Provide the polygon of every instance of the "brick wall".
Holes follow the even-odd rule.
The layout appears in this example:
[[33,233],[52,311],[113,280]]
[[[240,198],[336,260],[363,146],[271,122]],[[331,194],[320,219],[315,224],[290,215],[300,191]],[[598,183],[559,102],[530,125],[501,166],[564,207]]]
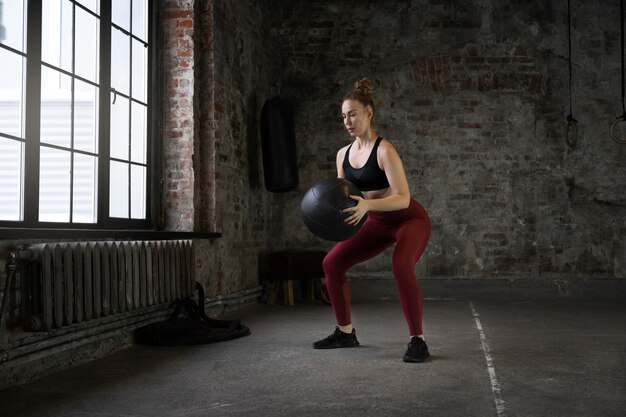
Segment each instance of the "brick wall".
[[193,104],[195,55],[194,50],[194,1],[190,0],[164,1],[160,12],[162,17],[163,55],[162,89],[163,93],[163,187],[162,192],[165,198],[163,225],[166,230],[192,231],[194,226],[194,172],[192,160],[194,145],[194,113]]
[[204,68],[212,67],[211,87],[203,90],[200,94],[206,94],[213,117],[207,117],[211,125],[200,134],[213,143],[214,176],[211,184],[205,184],[201,192],[211,190],[213,198],[213,218],[215,229],[223,233],[224,237],[218,241],[213,249],[215,255],[210,273],[215,279],[210,282],[210,290],[215,293],[228,293],[259,285],[259,266],[261,255],[271,247],[271,225],[269,221],[271,195],[263,188],[261,161],[259,119],[262,104],[272,95],[273,75],[275,71],[269,34],[268,10],[265,2],[249,1],[226,2],[222,1],[212,4],[212,63]]
[[[417,272],[423,277],[481,278],[582,276],[589,277],[624,277],[626,271],[623,216],[625,172],[621,163],[625,150],[607,139],[607,127],[619,111],[619,22],[608,26],[603,16],[614,14],[602,1],[574,5],[574,113],[579,121],[580,143],[572,150],[564,144],[563,134],[568,107],[567,84],[567,29],[564,5],[556,2],[477,1],[451,2],[417,0],[352,3],[333,1],[270,0],[262,2],[164,1],[167,35],[165,68],[168,104],[165,111],[165,195],[168,228],[175,230],[215,230],[224,233],[224,239],[202,247],[199,267],[213,295],[256,285],[264,255],[273,250],[294,247],[330,249],[331,244],[314,238],[304,227],[299,216],[299,201],[308,187],[319,178],[335,175],[334,152],[348,140],[340,121],[340,100],[355,79],[366,75],[376,82],[377,126],[380,133],[391,139],[402,155],[413,195],[428,209],[434,224],[432,239]],[[279,91],[295,104],[297,145],[301,184],[297,192],[270,194],[263,188],[257,119],[264,101]],[[390,251],[357,269],[361,275],[389,277]]]
[[171,230],[219,231],[224,237],[214,242],[198,242],[197,272],[209,295],[227,294],[259,285],[259,260],[269,249],[271,197],[263,188],[258,119],[263,102],[274,94],[276,67],[272,55],[267,3],[252,1],[223,2],[202,1],[166,2],[163,9],[165,21],[165,84],[168,89],[167,97],[173,97],[165,104],[165,195],[166,227]]
[[[573,5],[574,115],[579,121],[579,144],[572,150],[562,140],[569,103],[567,85],[567,4],[563,2],[474,1],[395,1],[365,2],[272,0],[271,6],[276,15],[274,32],[280,42],[283,93],[297,103],[296,121],[302,189],[286,205],[293,209],[282,220],[285,239],[295,246],[329,247],[328,243],[317,240],[305,230],[294,207],[307,188],[319,178],[335,175],[334,153],[348,141],[340,120],[340,100],[356,79],[366,75],[377,84],[377,130],[392,141],[403,157],[413,196],[425,206],[433,219],[433,234],[426,253],[418,267],[420,277],[443,278],[557,278],[577,276],[597,278],[626,277],[625,213],[626,147],[615,144],[608,137],[608,125],[622,112],[619,93],[619,19],[605,19],[619,13],[619,5],[596,1]],[[389,252],[357,269],[353,276],[390,276]]]

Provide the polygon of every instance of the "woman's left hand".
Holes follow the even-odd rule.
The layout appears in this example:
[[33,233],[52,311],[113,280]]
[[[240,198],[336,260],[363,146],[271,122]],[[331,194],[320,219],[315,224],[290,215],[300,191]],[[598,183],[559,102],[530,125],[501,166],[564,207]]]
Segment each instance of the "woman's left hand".
[[345,213],[351,213],[351,215],[346,218],[345,222],[352,225],[357,225],[367,213],[369,210],[367,200],[362,197],[355,195],[350,195],[350,199],[351,198],[357,201],[357,203],[355,206],[347,208],[342,211]]

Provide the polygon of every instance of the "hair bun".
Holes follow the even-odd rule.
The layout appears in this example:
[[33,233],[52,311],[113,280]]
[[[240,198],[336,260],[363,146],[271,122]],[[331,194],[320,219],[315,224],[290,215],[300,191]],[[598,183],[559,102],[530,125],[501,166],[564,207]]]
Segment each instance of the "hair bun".
[[355,82],[355,91],[357,91],[366,94],[370,94],[372,89],[372,83],[369,79],[365,78],[363,78]]
[[354,100],[358,101],[366,107],[370,107],[374,110],[374,105],[373,101],[372,92],[373,86],[371,81],[367,78],[363,78],[355,82],[354,89],[348,92],[344,97],[344,101],[349,100]]

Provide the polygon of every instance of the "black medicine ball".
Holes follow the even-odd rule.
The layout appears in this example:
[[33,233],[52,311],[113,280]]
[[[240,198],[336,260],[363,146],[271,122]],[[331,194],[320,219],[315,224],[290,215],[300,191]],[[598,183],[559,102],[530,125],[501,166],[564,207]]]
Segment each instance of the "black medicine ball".
[[328,178],[316,182],[307,192],[304,196],[301,203],[301,215],[306,226],[313,234],[323,239],[331,241],[343,241],[353,236],[360,228],[367,218],[366,214],[357,225],[350,225],[344,221],[351,213],[343,213],[342,210],[356,205],[357,201],[348,196],[353,195],[364,197],[360,190],[350,181],[339,178]]

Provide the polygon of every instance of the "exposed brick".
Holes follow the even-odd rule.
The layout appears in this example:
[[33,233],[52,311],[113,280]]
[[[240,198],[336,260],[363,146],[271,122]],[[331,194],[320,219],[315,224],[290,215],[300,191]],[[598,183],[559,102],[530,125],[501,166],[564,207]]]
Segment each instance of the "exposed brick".
[[[180,19],[189,18],[193,17],[193,10],[168,10],[164,12],[164,18],[167,19]],[[177,6],[173,5],[169,7],[175,7]]]
[[[196,180],[195,224],[197,228],[221,227],[253,253],[266,236],[250,206],[270,217],[268,210],[275,214],[265,227],[275,230],[267,245],[318,245],[299,223],[280,218],[289,207],[297,207],[298,195],[271,196],[253,188],[248,169],[254,153],[247,138],[256,123],[260,107],[280,78],[285,96],[295,98],[301,181],[305,185],[320,177],[334,174],[334,151],[343,143],[344,133],[333,105],[357,77],[366,75],[376,80],[377,102],[381,102],[376,117],[380,133],[388,135],[401,154],[411,186],[440,226],[442,245],[449,246],[462,223],[468,240],[476,241],[477,251],[490,250],[483,258],[486,275],[568,272],[578,261],[587,271],[602,270],[591,257],[563,242],[550,247],[553,236],[563,241],[567,235],[559,227],[578,225],[591,234],[613,236],[613,230],[591,223],[595,213],[614,219],[601,210],[570,205],[567,187],[542,185],[566,176],[582,176],[582,150],[564,150],[562,128],[566,86],[561,65],[538,48],[539,39],[546,45],[557,44],[558,25],[520,1],[513,6],[531,17],[539,36],[528,36],[528,28],[512,20],[498,29],[501,36],[494,37],[487,27],[479,31],[482,15],[471,1],[466,8],[440,8],[398,18],[380,3],[372,2],[355,16],[343,2],[336,2],[341,13],[331,13],[323,7],[303,7],[296,0],[272,1],[273,11],[263,10],[275,26],[268,30],[276,36],[264,47],[257,31],[237,32],[232,28],[261,28],[265,23],[245,9],[251,2],[197,2],[197,15],[170,15],[172,75],[177,77],[165,94],[172,94],[164,130],[181,136],[165,138],[175,147],[189,138],[193,143],[195,164],[181,171],[180,186]],[[223,249],[223,259],[213,268],[220,273],[212,290],[233,288],[235,253],[242,250],[228,240]],[[607,128],[596,118],[587,121],[587,145],[610,157],[607,169],[595,154],[586,154],[600,170],[613,171],[619,164],[612,153],[599,151],[608,144],[594,136]],[[579,78],[579,93],[587,103],[598,103],[599,114],[614,116],[599,86],[591,87]],[[456,275],[467,261],[462,255],[443,255],[438,273]],[[615,56],[603,42],[581,42],[584,56]],[[242,36],[246,48],[252,45],[255,57],[235,54]],[[579,73],[596,74],[592,58],[580,63]],[[592,26],[588,30],[599,39],[611,38]],[[385,266],[369,266],[371,273],[385,274]],[[615,265],[614,255],[604,256],[605,265]],[[588,237],[578,230],[573,236],[581,242]],[[180,204],[181,219],[190,217]],[[418,28],[420,36],[412,36],[409,28]],[[256,94],[256,105],[245,105]],[[450,46],[453,39],[468,41]],[[222,43],[212,42],[217,33]],[[625,181],[620,173],[614,181]],[[207,14],[217,7],[218,15]],[[538,173],[539,166],[551,167]],[[561,263],[557,256],[570,258]]]

